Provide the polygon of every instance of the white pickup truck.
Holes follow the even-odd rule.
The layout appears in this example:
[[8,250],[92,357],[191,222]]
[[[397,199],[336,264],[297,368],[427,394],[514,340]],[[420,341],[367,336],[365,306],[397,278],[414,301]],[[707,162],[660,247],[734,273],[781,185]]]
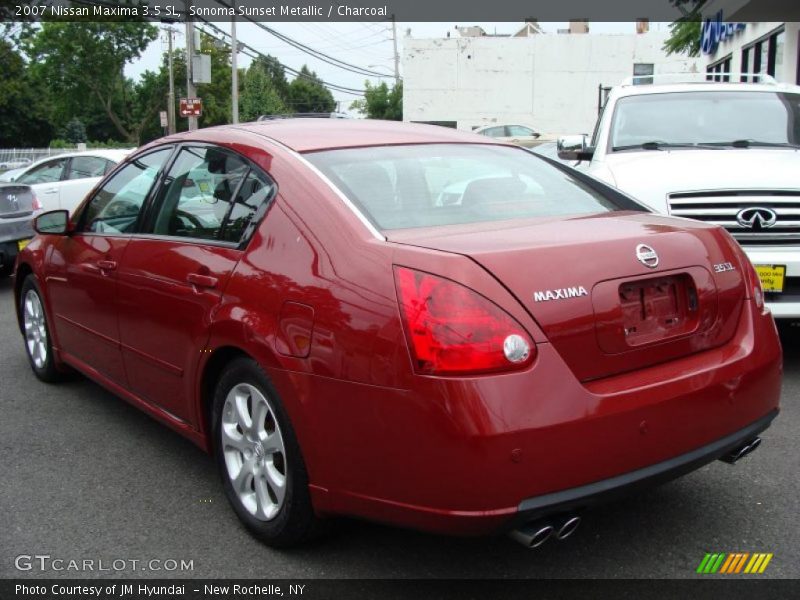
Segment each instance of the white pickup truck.
[[[561,159],[583,161],[577,167],[625,192],[657,212],[723,225],[741,244],[759,273],[766,301],[776,318],[800,319],[800,86],[779,84],[767,76],[759,75],[759,83],[698,82],[633,85],[633,79],[611,90],[592,136],[563,136],[558,143],[558,154]],[[753,75],[731,73],[730,77],[752,82]]]

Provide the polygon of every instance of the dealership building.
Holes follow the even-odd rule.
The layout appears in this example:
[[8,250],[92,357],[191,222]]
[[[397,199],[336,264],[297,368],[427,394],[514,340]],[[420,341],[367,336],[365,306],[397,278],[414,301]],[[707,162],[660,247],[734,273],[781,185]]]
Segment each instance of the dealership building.
[[669,35],[668,29],[653,32],[646,21],[631,24],[631,34],[592,34],[588,22],[572,21],[569,28],[556,33],[543,33],[535,23],[528,23],[514,35],[489,35],[479,27],[460,28],[458,37],[430,39],[405,38],[403,58],[404,86],[403,114],[406,121],[434,123],[469,130],[479,126],[494,124],[519,124],[532,126],[539,131],[553,134],[590,132],[595,124],[603,88],[615,85],[634,75],[703,73],[704,59],[677,55],[667,56],[662,48]]
[[[770,75],[780,82],[800,85],[800,22],[756,22],[734,23],[723,21],[724,10],[712,19],[704,22],[701,36],[702,44],[701,50],[707,72],[715,74],[715,78],[725,81],[730,80],[729,73],[761,73]],[[746,79],[746,77],[734,76],[733,80]]]

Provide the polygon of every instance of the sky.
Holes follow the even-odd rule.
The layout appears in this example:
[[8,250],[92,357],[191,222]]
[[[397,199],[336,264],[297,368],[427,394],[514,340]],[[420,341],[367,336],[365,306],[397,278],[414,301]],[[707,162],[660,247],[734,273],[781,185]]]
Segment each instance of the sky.
[[[356,22],[286,23],[267,23],[270,27],[295,40],[345,62],[387,74],[388,78],[369,78],[374,84],[384,80],[391,85],[394,66],[391,22],[378,22],[360,21]],[[271,54],[284,64],[299,70],[305,63],[325,81],[352,88],[363,89],[366,77],[328,64],[279,40],[252,23],[237,22],[238,40],[265,54]],[[405,22],[397,24],[398,52],[402,58],[403,39],[408,35],[414,38],[431,38],[446,37],[449,30],[451,37],[458,37],[455,26],[480,25],[489,33],[512,34],[522,27],[523,23],[458,23]],[[167,48],[166,36],[162,35],[148,47],[140,59],[126,67],[126,75],[137,78],[146,70],[158,70],[162,54]],[[635,33],[635,23],[591,22],[589,32],[606,34]],[[339,103],[340,110],[346,111],[350,103],[359,97],[334,90],[334,97]],[[185,44],[184,25],[176,25],[175,45],[182,48]],[[539,23],[545,32],[554,33],[560,28],[566,28],[568,23]],[[240,53],[239,68],[249,66],[250,58]],[[653,23],[651,29],[667,29],[666,23]],[[217,23],[218,27],[229,33],[230,23]]]

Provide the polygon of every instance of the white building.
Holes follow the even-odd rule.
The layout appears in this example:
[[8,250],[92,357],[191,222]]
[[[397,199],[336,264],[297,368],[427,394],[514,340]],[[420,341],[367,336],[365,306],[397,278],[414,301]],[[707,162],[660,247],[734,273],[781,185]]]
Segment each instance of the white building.
[[[800,85],[800,22],[756,22],[729,24],[714,19],[709,23],[704,23],[703,28],[704,39],[701,50],[707,72],[716,73],[721,80],[730,80],[725,73],[763,73],[771,75],[781,82]],[[738,81],[740,77],[733,77]]]
[[[406,121],[431,122],[469,130],[479,126],[493,124],[526,124],[540,131],[554,134],[591,132],[598,113],[599,86],[614,86],[629,76],[670,73],[702,72],[703,61],[676,55],[668,56],[661,50],[669,32],[648,31],[640,23],[639,34],[544,33],[519,36],[477,36],[436,39],[405,39],[403,59],[404,85],[403,115]],[[571,31],[586,31],[578,24],[573,24]]]

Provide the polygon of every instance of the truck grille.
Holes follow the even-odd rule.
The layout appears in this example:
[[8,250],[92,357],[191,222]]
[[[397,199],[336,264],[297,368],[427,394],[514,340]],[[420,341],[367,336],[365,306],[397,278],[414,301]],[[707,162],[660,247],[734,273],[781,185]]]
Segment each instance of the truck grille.
[[670,215],[694,219],[723,226],[743,245],[771,245],[792,244],[800,242],[800,190],[781,191],[773,190],[729,190],[725,191],[685,192],[669,194],[668,199]]

